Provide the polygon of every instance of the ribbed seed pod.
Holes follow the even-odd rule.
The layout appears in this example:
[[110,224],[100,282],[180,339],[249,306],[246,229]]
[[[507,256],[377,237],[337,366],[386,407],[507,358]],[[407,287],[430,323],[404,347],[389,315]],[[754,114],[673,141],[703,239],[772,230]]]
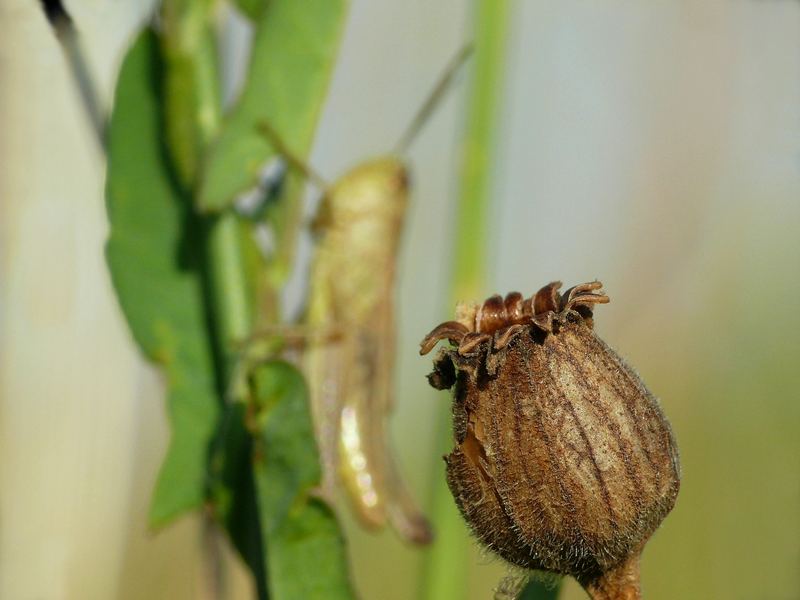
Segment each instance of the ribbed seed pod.
[[422,341],[421,353],[426,354],[443,338],[457,347],[440,350],[428,380],[438,389],[453,388],[454,450],[446,458],[448,484],[464,517],[478,539],[508,562],[526,568],[573,575],[595,599],[639,599],[638,558],[644,544],[675,504],[680,478],[677,448],[670,427],[657,402],[632,369],[592,331],[593,304],[609,302],[596,281],[558,293],[561,284],[556,281],[525,301],[519,293],[492,297],[480,306],[460,306],[457,320],[441,324]]

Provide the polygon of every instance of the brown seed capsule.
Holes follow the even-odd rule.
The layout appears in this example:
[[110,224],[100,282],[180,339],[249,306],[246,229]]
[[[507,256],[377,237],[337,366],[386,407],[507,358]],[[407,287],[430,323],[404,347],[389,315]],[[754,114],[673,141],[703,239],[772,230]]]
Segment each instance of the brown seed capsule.
[[457,347],[440,350],[428,379],[435,389],[454,388],[453,416],[456,447],[446,459],[448,484],[462,513],[475,535],[490,549],[516,566],[573,575],[595,599],[639,599],[638,558],[644,544],[674,505],[680,482],[678,454],[672,431],[657,402],[632,369],[592,331],[592,307],[608,301],[598,281],[581,285],[559,294],[560,282],[553,282],[525,301],[516,291],[504,298],[494,296],[481,305],[459,306],[457,320],[438,325],[420,344],[423,355],[445,338]]

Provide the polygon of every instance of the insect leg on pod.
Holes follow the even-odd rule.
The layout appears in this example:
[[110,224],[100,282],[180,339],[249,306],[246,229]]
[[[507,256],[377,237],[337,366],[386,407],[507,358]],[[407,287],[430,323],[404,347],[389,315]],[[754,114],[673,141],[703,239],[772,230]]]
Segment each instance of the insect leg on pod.
[[320,187],[323,196],[311,228],[315,236],[315,250],[311,266],[308,298],[301,325],[308,333],[336,331],[336,335],[311,335],[304,344],[302,361],[309,384],[312,407],[323,469],[323,493],[331,498],[340,486],[345,489],[361,522],[369,528],[382,528],[388,523],[407,541],[422,544],[432,541],[432,529],[403,482],[389,442],[388,420],[394,401],[395,323],[394,312],[397,260],[410,193],[409,170],[402,156],[435,107],[472,50],[468,45],[457,53],[405,131],[392,154],[361,162],[331,185],[292,153],[269,123],[261,123],[259,129],[289,166]]

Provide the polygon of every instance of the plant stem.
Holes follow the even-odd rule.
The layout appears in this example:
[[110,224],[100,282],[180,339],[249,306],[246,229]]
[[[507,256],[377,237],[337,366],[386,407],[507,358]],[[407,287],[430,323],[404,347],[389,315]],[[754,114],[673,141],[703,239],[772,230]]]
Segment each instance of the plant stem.
[[217,324],[219,341],[222,345],[222,354],[227,357],[231,352],[231,343],[245,339],[250,329],[250,310],[240,236],[241,234],[237,216],[231,211],[226,211],[212,222],[208,236],[208,253],[211,278],[215,320]]
[[640,554],[636,553],[625,562],[592,580],[580,582],[593,600],[641,600],[640,581]]
[[460,200],[456,218],[455,260],[452,287],[452,301],[475,299],[482,290],[486,271],[486,262],[488,235],[488,208],[490,204],[491,168],[491,157],[493,153],[497,120],[502,89],[510,6],[510,0],[478,0],[476,14],[475,65],[468,111],[467,131],[464,143],[461,170]]
[[[166,59],[165,86],[166,94],[164,106],[167,127],[165,133],[172,161],[179,179],[186,190],[196,189],[202,157],[219,130],[222,118],[219,71],[217,61],[217,43],[212,0],[164,0],[161,13],[162,53]],[[229,388],[231,379],[235,378],[233,342],[244,338],[249,334],[250,318],[248,287],[243,261],[239,225],[236,216],[231,210],[209,219],[203,249],[207,278],[206,298],[213,328],[209,334],[215,345],[215,356],[219,390],[223,392]],[[204,588],[206,598],[220,599],[226,596],[225,582],[227,570],[221,549],[221,535],[211,511],[204,513],[203,526]],[[230,419],[230,412],[224,408],[223,419]],[[210,488],[215,477],[209,474]]]
[[[213,3],[209,0],[166,0],[163,6],[162,15],[165,39],[164,44],[170,65],[180,76],[178,83],[189,88],[177,87],[174,91],[176,105],[170,116],[176,119],[189,119],[192,123],[177,132],[182,137],[198,143],[199,148],[192,149],[195,156],[181,159],[179,149],[173,152],[178,163],[188,161],[195,165],[218,133],[222,120],[221,98],[216,35],[214,28]],[[227,381],[231,373],[232,343],[245,338],[249,334],[251,324],[249,295],[242,249],[241,230],[237,216],[231,211],[226,211],[211,219],[206,240],[206,258],[210,275],[211,305],[219,354],[223,361],[222,378]],[[199,175],[193,166],[190,174],[195,180]],[[191,188],[197,188],[197,181],[188,182]]]
[[[475,33],[475,63],[468,109],[466,133],[462,157],[460,193],[456,219],[455,242],[455,257],[451,290],[451,302],[477,297],[481,292],[486,271],[486,251],[488,236],[488,208],[490,200],[491,163],[503,78],[510,0],[478,0],[474,13]],[[436,540],[427,557],[423,573],[422,596],[429,600],[461,600],[467,596],[467,573],[465,567],[468,557],[469,540],[466,527],[457,510],[440,470],[436,468],[431,517],[437,529]],[[439,437],[450,451],[452,441],[449,408],[443,407],[439,420]]]

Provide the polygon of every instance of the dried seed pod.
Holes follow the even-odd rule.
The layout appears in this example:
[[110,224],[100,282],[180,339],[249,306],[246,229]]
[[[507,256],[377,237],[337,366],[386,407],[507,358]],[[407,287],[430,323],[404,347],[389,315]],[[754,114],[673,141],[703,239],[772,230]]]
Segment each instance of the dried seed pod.
[[459,306],[457,320],[438,325],[420,344],[423,355],[445,338],[456,347],[440,350],[428,381],[437,389],[454,388],[453,408],[455,448],[446,459],[448,484],[464,517],[476,536],[490,549],[514,565],[574,576],[595,599],[639,599],[638,558],[644,544],[675,504],[680,478],[677,448],[670,427],[657,402],[632,369],[592,331],[592,307],[608,301],[598,281],[580,285],[560,294],[560,282],[553,282],[526,300],[518,293],[491,297],[481,305]]

